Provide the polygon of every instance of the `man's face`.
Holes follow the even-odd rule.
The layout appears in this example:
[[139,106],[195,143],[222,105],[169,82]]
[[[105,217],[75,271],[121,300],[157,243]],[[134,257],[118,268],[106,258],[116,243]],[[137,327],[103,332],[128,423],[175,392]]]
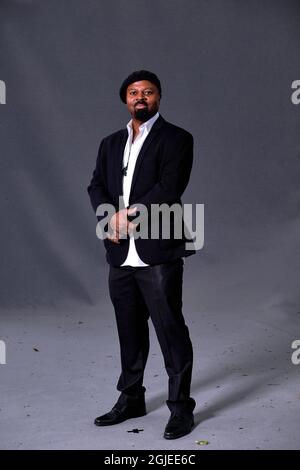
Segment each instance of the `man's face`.
[[131,84],[127,87],[126,96],[126,101],[127,107],[132,117],[142,122],[145,122],[155,115],[159,108],[160,100],[160,95],[158,90],[156,86],[151,82],[146,80],[141,80],[143,81],[138,81]]

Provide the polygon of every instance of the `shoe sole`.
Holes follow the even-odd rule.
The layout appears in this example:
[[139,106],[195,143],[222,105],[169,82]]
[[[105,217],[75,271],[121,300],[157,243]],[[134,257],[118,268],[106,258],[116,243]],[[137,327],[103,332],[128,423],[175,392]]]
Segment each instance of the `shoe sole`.
[[180,438],[185,436],[191,433],[194,427],[194,423],[189,431],[176,436],[170,436],[166,434],[163,435],[164,438],[168,440],[172,440]]
[[94,423],[95,425],[101,427],[106,426],[110,426],[119,424],[130,419],[141,417],[146,415],[148,413],[146,412],[142,413],[138,413],[127,418],[121,420],[114,423],[108,423],[110,422],[105,423],[105,422],[101,423],[97,423],[95,420]]

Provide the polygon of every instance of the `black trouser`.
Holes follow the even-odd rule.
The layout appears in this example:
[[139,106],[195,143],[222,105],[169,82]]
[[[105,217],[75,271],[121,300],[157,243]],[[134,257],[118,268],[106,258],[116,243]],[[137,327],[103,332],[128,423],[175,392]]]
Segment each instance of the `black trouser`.
[[188,329],[185,323],[182,313],[182,297],[183,262],[182,258],[163,264],[144,267],[110,267],[109,280],[109,286],[110,296],[115,310],[120,346],[122,371],[116,388],[124,395],[141,395],[144,389],[142,385],[144,373],[149,351],[149,338],[148,319],[150,314],[160,345],[169,379],[169,394],[167,402],[168,406],[172,412],[179,412],[192,411],[195,405],[194,401],[190,396],[190,389],[193,360],[193,351]]

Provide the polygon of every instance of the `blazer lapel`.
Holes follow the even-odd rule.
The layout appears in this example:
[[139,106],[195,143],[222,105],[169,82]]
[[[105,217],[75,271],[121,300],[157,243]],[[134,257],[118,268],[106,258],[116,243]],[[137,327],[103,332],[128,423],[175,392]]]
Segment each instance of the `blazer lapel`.
[[130,192],[130,196],[131,196],[134,186],[136,182],[139,170],[141,166],[141,164],[146,153],[152,142],[163,125],[165,121],[165,120],[160,114],[157,120],[156,120],[151,129],[142,146],[137,159],[134,171],[131,187]]
[[128,137],[128,132],[127,128],[125,129],[124,129],[120,140],[119,147],[117,155],[116,168],[116,176],[118,184],[117,183],[118,189],[118,195],[122,195],[123,193],[123,174],[122,176],[123,160],[124,152],[126,144]]

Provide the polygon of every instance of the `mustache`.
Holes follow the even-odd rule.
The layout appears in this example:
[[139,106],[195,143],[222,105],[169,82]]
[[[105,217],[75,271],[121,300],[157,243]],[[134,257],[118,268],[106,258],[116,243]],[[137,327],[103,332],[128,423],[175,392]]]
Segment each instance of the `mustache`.
[[136,102],[134,106],[135,107],[140,104],[142,104],[146,106],[147,106],[147,103],[143,101],[138,101],[140,102]]

